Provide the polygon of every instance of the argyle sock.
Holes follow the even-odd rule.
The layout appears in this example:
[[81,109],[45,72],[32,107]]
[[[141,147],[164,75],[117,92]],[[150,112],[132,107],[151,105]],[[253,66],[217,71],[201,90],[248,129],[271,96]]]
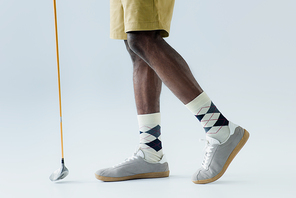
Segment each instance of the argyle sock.
[[186,105],[186,106],[196,117],[199,120],[203,127],[207,135],[218,140],[222,143],[228,138],[230,133],[228,123],[229,125],[229,122],[222,114],[217,108],[207,95],[205,92],[203,92],[193,100],[187,104]]
[[142,151],[144,152],[145,158],[148,162],[157,162],[162,158],[163,154],[161,140],[161,135],[160,131],[161,129],[160,125],[161,119],[160,113],[152,113],[154,114],[150,114],[138,115],[138,119],[140,134],[140,143],[139,145]]

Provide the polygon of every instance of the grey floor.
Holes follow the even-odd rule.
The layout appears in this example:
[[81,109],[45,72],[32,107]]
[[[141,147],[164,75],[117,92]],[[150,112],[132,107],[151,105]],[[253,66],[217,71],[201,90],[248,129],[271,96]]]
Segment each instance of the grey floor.
[[243,2],[231,1],[176,1],[171,33],[171,37],[166,40],[186,59],[199,83],[226,117],[232,121],[246,128],[251,134],[249,141],[235,159],[223,177],[216,182],[206,185],[196,185],[191,182],[191,176],[200,165],[204,146],[198,139],[204,138],[204,132],[197,120],[164,85],[161,97],[162,127],[162,139],[164,151],[167,155],[172,176],[162,179],[137,180],[113,183],[105,183],[95,179],[94,172],[98,169],[114,165],[131,156],[138,143],[138,130],[133,96],[131,63],[122,41],[109,40],[109,1],[81,1],[71,0],[58,1],[60,48],[62,87],[65,161],[70,171],[69,177],[55,184],[48,179],[49,175],[60,166],[60,143],[57,81],[53,21],[52,2],[35,0],[21,1],[0,1],[0,180],[0,197],[10,198],[27,197],[33,198],[62,197],[145,197],[157,196],[168,197],[256,197],[294,197],[296,192],[295,188],[296,166],[295,100],[296,30],[294,23],[295,13],[295,2],[291,0],[280,1],[254,0]]
[[[208,197],[259,197],[294,197],[295,191],[295,184],[296,168],[294,136],[288,138],[262,126],[258,127],[253,124],[246,124],[251,134],[250,140],[234,160],[225,174],[221,179],[213,183],[205,185],[197,185],[191,182],[191,176],[199,166],[202,158],[203,143],[198,141],[204,134],[195,121],[190,119],[190,113],[179,111],[182,118],[166,116],[163,120],[163,143],[170,165],[171,174],[169,178],[140,180],[111,183],[102,182],[95,179],[94,173],[97,169],[107,167],[119,163],[132,153],[137,141],[137,134],[123,129],[116,131],[116,126],[110,127],[84,126],[80,124],[74,124],[65,130],[65,154],[66,166],[70,169],[70,174],[64,180],[54,183],[48,179],[49,175],[60,166],[58,134],[52,129],[45,129],[41,125],[29,139],[26,135],[13,136],[11,143],[1,141],[0,196],[9,198],[24,197],[75,197],[149,197],[153,196],[176,197],[184,196],[189,197],[203,196]],[[118,121],[121,126],[127,128],[132,122],[128,118]],[[87,119],[80,119],[81,123],[86,123]],[[83,130],[76,127],[80,125]],[[194,131],[195,127],[199,130]],[[67,122],[65,117],[65,126]]]

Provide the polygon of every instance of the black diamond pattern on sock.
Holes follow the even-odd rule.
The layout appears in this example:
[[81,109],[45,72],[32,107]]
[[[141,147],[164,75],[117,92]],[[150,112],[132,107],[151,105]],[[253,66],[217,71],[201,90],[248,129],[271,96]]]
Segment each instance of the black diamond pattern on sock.
[[225,126],[229,124],[229,122],[220,112],[220,115],[218,119],[214,125],[212,126]]
[[205,132],[207,133],[212,127],[204,127]]
[[144,133],[149,134],[152,136],[154,136],[156,139],[150,142],[146,143],[144,143],[153,149],[158,152],[158,151],[162,149],[162,145],[160,140],[158,138],[161,134],[160,129],[161,131],[161,127],[158,125],[153,128],[145,132],[140,131],[140,134]]
[[204,117],[208,114],[210,114],[206,117],[209,118],[208,123],[209,121],[213,121],[215,120],[211,120],[212,115],[211,114],[219,113],[220,114],[218,119],[217,120],[213,125],[213,126],[208,127],[204,127],[204,129],[206,133],[212,129],[212,127],[217,126],[227,126],[229,123],[229,121],[222,115],[218,109],[214,104],[212,101],[210,107],[208,110],[205,114],[197,115],[195,115],[197,119],[201,122],[202,122]]
[[[161,135],[160,130],[162,128],[158,125],[148,131],[144,132],[150,134],[157,138]],[[142,133],[144,133],[140,131],[140,135]]]
[[158,152],[158,151],[162,149],[162,145],[160,140],[158,139],[156,139],[153,141],[145,144],[152,148],[156,151]]
[[216,106],[215,106],[213,102],[211,102],[211,105],[207,113],[220,113]]
[[205,114],[201,115],[196,115],[196,117],[200,122],[202,120],[205,115]]

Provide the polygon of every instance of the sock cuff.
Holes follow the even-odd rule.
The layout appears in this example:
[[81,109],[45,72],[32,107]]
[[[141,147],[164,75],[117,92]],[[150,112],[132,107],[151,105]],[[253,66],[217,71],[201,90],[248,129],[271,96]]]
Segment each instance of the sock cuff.
[[201,94],[197,96],[197,97],[187,104],[185,105],[193,114],[197,114],[199,112],[200,108],[201,108],[206,104],[211,102],[210,98],[208,96],[205,92],[202,92]]
[[139,128],[141,129],[143,127],[154,127],[158,125],[160,125],[161,121],[161,114],[159,113],[154,113],[150,114],[145,114],[139,115],[137,116],[138,120]]

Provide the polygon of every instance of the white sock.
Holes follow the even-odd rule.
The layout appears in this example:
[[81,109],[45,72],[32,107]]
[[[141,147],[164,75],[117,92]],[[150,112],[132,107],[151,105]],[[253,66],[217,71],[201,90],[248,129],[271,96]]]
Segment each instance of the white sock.
[[205,92],[203,92],[193,100],[187,104],[185,105],[196,117],[199,120],[203,127],[206,133],[206,135],[216,139],[222,143],[226,140],[228,139],[230,133],[229,126],[228,127],[229,122],[222,114],[213,103],[210,99]]
[[152,113],[154,114],[150,114],[138,115],[138,119],[140,134],[140,143],[139,145],[142,151],[144,152],[145,158],[148,162],[157,162],[162,158],[163,154],[161,142],[161,135],[160,131],[161,127],[160,128],[161,117],[160,113]]

